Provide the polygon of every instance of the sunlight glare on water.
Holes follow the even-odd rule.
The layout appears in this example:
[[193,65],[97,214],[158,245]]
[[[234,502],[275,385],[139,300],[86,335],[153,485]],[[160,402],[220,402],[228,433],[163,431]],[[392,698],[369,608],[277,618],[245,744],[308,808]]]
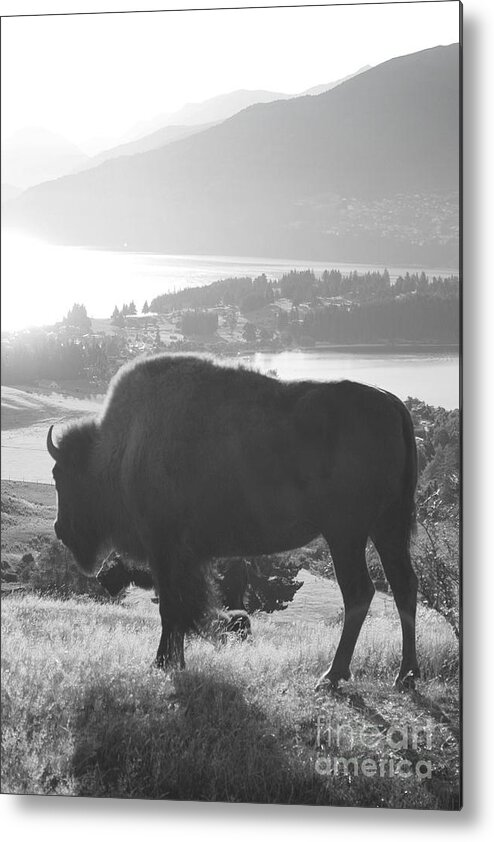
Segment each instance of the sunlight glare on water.
[[[2,331],[20,330],[27,327],[50,325],[62,320],[74,303],[84,304],[90,318],[110,318],[116,304],[119,308],[133,300],[139,312],[146,299],[149,303],[158,295],[176,290],[208,284],[221,279],[246,276],[255,277],[264,273],[271,279],[280,278],[286,272],[311,268],[317,275],[330,268],[341,269],[343,273],[355,270],[362,272],[374,269],[383,270],[384,266],[279,259],[193,255],[168,255],[98,250],[67,246],[55,246],[9,229],[2,231]],[[388,266],[391,280],[406,272],[408,268]],[[427,274],[449,276],[451,269],[427,269]]]
[[[48,325],[61,321],[75,302],[84,304],[91,317],[110,317],[114,307],[140,298],[140,283],[146,274],[145,268],[136,266],[136,261],[124,252],[118,253],[52,245],[21,234],[9,231],[2,234],[2,331],[18,330],[26,327]],[[158,294],[162,286],[157,277],[154,294]]]

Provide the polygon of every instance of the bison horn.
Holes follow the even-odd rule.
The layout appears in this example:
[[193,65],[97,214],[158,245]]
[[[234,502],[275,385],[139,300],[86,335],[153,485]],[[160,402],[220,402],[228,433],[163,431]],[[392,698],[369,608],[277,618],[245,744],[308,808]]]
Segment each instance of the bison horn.
[[52,438],[53,424],[48,431],[47,440],[47,448],[50,455],[56,462],[60,455],[60,451],[55,445]]

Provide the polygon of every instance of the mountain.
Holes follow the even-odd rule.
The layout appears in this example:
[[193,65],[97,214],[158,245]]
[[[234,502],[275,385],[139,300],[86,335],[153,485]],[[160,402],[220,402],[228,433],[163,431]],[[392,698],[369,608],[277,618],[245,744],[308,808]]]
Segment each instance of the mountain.
[[87,156],[76,146],[60,135],[38,127],[33,127],[19,130],[6,139],[2,147],[2,177],[5,182],[15,185],[21,189],[25,189],[39,183],[65,175],[84,162]]
[[1,202],[3,203],[15,198],[21,194],[22,190],[14,185],[9,184],[2,182],[1,185]]
[[107,160],[124,156],[133,155],[159,148],[176,141],[180,140],[204,130],[214,124],[205,124],[207,125],[179,126],[166,126],[142,137],[136,140],[110,148],[88,158],[82,167],[78,167],[77,171],[90,169]]
[[459,118],[459,46],[452,44],[393,59],[356,76],[325,93],[253,105],[208,130],[145,153],[118,158],[87,171],[35,187],[4,206],[4,220],[59,243],[165,253],[228,254],[329,260],[453,264],[457,261],[458,236]]
[[317,95],[328,91],[348,80],[372,68],[370,65],[364,65],[355,72],[330,83],[315,86],[304,91],[301,95]]
[[240,111],[254,104],[267,103],[279,99],[290,98],[288,94],[259,90],[238,90],[225,94],[219,95],[202,102],[186,104],[176,112],[161,114],[149,120],[139,122],[127,133],[131,141],[143,137],[149,133],[168,126],[198,126],[217,123],[229,118]]
[[[265,91],[237,91],[195,104],[188,104],[172,117],[183,120],[185,125],[165,123],[161,128],[123,144],[102,151],[96,155],[87,158],[82,166],[77,167],[75,171],[92,168],[106,160],[153,150],[205,130],[253,104],[265,103],[280,99],[290,99],[296,96]],[[370,67],[366,66],[347,77],[306,90],[303,95],[313,95],[328,91]],[[170,119],[163,115],[147,123],[148,126]],[[208,117],[213,118],[208,122],[200,122]]]
[[[142,149],[136,146],[135,152],[157,147],[158,132],[163,129],[171,129],[177,136],[170,139],[178,139],[179,130],[186,136],[187,127],[196,127],[196,130],[203,129],[227,119],[251,105],[270,102],[281,99],[290,99],[297,96],[318,94],[331,89],[369,68],[365,66],[349,76],[305,90],[300,94],[290,94],[261,90],[239,90],[217,96],[198,103],[188,103],[176,112],[158,115],[149,120],[141,121],[126,133],[127,143],[97,154],[98,161],[112,157],[118,157],[117,150],[127,150],[129,143],[143,141]],[[148,145],[144,143],[148,137],[153,139],[153,143]],[[129,154],[128,150],[118,154]],[[165,134],[166,142],[171,142]]]

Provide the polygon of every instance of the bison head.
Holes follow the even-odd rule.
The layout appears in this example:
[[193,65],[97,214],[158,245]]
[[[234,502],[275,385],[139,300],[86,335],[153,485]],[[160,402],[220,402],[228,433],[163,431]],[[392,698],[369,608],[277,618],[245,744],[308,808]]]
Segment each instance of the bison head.
[[245,610],[222,610],[217,613],[216,629],[221,643],[226,643],[229,638],[236,639],[240,641],[244,641],[250,639],[252,635],[251,624],[250,618]]
[[94,573],[98,560],[98,551],[103,543],[102,526],[101,486],[97,479],[95,467],[95,447],[98,437],[98,430],[95,422],[83,422],[66,430],[57,446],[53,440],[53,425],[49,430],[47,438],[47,448],[55,463],[53,471],[57,494],[58,510],[54,528],[56,535],[72,553],[79,567],[87,574]]

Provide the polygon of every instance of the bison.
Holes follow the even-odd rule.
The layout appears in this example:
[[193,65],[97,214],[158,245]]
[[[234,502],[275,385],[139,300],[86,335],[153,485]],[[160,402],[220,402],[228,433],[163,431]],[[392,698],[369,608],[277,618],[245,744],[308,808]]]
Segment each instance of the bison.
[[[155,584],[152,575],[144,568],[137,566],[128,560],[124,560],[119,554],[112,550],[97,573],[96,578],[111,597],[118,597],[132,584],[144,590],[154,590]],[[225,644],[229,638],[235,638],[240,641],[250,640],[252,633],[250,619],[246,610],[226,606],[222,608],[212,607],[209,615],[203,618],[203,623],[194,630],[202,637],[216,639]],[[158,598],[152,597],[152,602],[159,602]]]
[[240,641],[250,640],[252,634],[250,618],[245,610],[237,609],[232,610],[223,610],[217,611],[215,616],[212,621],[211,628],[212,633],[222,643],[227,643],[229,638],[236,639]]
[[403,639],[402,662],[395,682],[412,686],[419,673],[415,644],[417,580],[411,564],[409,546],[415,519],[414,495],[417,476],[417,454],[411,417],[401,400],[386,391],[351,381],[285,383],[246,369],[223,367],[199,358],[160,355],[136,360],[123,366],[112,381],[100,416],[68,427],[55,445],[51,426],[47,440],[58,498],[55,534],[72,552],[81,570],[94,575],[101,557],[112,548],[149,566],[158,593],[162,630],[156,658],[158,667],[184,667],[184,636],[207,614],[207,567],[213,557],[258,556],[299,548],[321,534],[329,545],[345,608],[342,635],[330,666],[317,683],[337,687],[340,679],[349,679],[352,654],[375,590],[364,557],[369,536],[380,556],[399,611]]

